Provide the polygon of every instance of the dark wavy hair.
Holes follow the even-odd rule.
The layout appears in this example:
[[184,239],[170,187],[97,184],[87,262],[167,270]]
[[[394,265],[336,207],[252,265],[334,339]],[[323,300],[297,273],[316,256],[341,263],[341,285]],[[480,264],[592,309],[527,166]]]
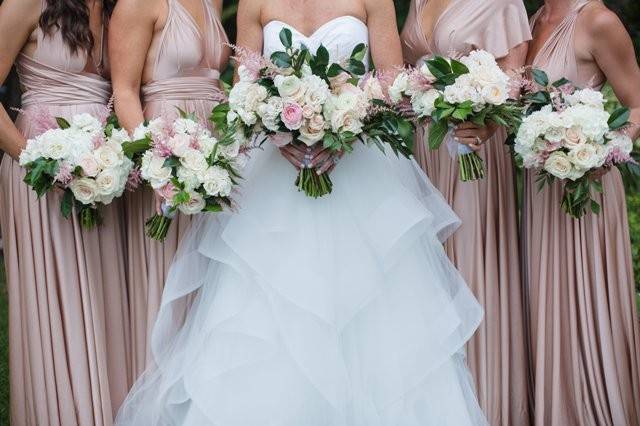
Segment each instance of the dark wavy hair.
[[[47,5],[40,17],[39,26],[45,34],[50,34],[55,30],[60,30],[63,39],[70,48],[73,53],[80,51],[90,52],[94,45],[94,38],[90,28],[90,14],[88,5],[86,0],[46,0]],[[102,0],[103,18],[104,22],[107,22],[116,4],[116,0]]]

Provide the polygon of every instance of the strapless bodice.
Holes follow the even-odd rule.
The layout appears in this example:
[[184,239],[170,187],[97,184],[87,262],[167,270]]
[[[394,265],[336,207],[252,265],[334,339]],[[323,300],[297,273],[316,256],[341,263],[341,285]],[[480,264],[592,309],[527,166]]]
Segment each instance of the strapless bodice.
[[[332,19],[321,26],[310,35],[305,35],[294,27],[282,21],[274,20],[266,24],[263,29],[263,54],[268,57],[275,51],[284,50],[278,35],[283,28],[289,28],[292,32],[294,46],[306,45],[313,54],[321,44],[329,51],[331,62],[338,62],[349,57],[354,47],[360,43],[369,44],[368,27],[364,22],[353,16],[346,15]],[[368,66],[368,57],[364,64]]]

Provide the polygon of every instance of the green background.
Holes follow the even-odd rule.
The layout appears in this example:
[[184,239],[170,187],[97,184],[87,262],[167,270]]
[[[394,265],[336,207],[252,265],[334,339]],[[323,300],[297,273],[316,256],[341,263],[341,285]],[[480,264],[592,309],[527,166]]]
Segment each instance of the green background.
[[[8,351],[7,322],[7,299],[6,288],[4,284],[4,268],[0,265],[0,425],[9,425],[9,420]],[[637,283],[640,288],[640,245],[640,198],[637,188],[632,188],[629,182],[627,186],[629,218],[632,236],[634,265]],[[634,0],[610,0],[605,2],[621,16],[634,40],[636,47],[636,51],[640,53],[640,1]],[[232,40],[235,40],[235,22],[234,15],[237,8],[237,1],[224,1],[223,21]],[[409,0],[395,0],[398,16],[398,24],[402,25],[409,7]],[[534,0],[529,0],[525,2],[530,13],[536,10],[542,2]],[[612,100],[613,98],[609,91]]]

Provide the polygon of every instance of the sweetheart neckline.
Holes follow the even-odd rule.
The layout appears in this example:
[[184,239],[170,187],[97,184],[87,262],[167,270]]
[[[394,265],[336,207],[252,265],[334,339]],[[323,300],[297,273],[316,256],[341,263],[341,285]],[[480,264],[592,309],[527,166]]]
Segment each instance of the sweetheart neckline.
[[283,21],[276,19],[271,20],[263,26],[263,32],[270,24],[281,24],[287,27],[306,39],[313,39],[315,36],[329,25],[343,19],[355,20],[364,27],[368,28],[367,24],[359,18],[352,15],[343,15],[334,18],[328,21],[321,25],[313,31],[310,35],[306,35],[306,34],[300,31],[294,26]]

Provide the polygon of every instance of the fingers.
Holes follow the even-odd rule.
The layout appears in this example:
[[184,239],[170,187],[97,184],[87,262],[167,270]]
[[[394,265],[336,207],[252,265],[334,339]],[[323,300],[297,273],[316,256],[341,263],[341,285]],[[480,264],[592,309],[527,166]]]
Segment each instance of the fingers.
[[283,149],[282,148],[281,153],[285,158],[288,161],[298,169],[300,169],[304,168],[304,163],[297,158],[292,154],[288,151]]
[[478,151],[482,148],[482,144],[476,137],[470,138],[459,138],[455,137],[454,140],[459,143],[463,144],[467,146],[474,151]]
[[333,153],[329,150],[323,150],[320,154],[316,156],[311,160],[310,165],[311,168],[320,168],[326,161],[332,157]]
[[466,121],[456,126],[456,129],[463,129],[461,130],[470,129],[480,129],[481,127],[472,122],[468,121]]

